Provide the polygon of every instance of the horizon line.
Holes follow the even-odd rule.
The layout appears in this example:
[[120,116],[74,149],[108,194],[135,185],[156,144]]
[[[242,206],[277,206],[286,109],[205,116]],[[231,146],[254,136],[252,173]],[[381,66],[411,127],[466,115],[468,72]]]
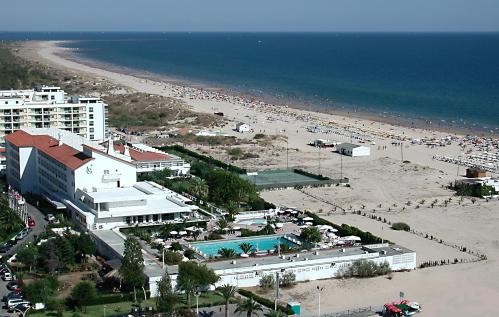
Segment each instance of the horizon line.
[[297,30],[279,31],[275,30],[263,31],[223,31],[219,30],[207,31],[190,31],[186,30],[168,31],[164,31],[152,30],[148,31],[144,30],[139,31],[125,30],[81,30],[65,31],[43,30],[39,31],[27,30],[0,30],[0,33],[64,33],[68,34],[75,33],[113,33],[117,34],[122,33],[157,33],[161,34],[172,33],[223,33],[227,34],[232,33],[232,34],[239,33],[278,33],[283,34],[290,33],[310,33],[331,34],[352,33],[393,34],[409,34],[407,33],[420,34],[436,33],[443,34],[456,33],[460,34],[465,33],[499,33],[499,30],[461,30],[463,31],[456,30],[452,30],[414,31],[407,30],[407,31],[400,30],[386,31],[304,31]]

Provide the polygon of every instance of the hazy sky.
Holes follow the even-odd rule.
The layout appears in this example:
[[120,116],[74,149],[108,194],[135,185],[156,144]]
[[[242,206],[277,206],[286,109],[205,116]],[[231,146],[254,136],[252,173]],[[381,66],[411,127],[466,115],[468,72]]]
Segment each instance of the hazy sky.
[[2,12],[0,22],[0,30],[7,31],[146,31],[339,31],[499,31],[499,0],[255,0],[83,0],[9,0],[2,2]]

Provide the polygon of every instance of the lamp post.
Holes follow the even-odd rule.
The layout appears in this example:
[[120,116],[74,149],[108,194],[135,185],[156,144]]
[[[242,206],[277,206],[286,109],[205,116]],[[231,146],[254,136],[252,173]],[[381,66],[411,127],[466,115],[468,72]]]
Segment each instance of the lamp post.
[[321,287],[317,286],[318,294],[318,317],[322,316],[321,315],[321,293],[324,289],[324,287]]
[[198,291],[195,292],[196,300],[196,316],[200,315],[199,314],[199,300],[200,292]]
[[276,278],[275,283],[276,288],[275,299],[274,306],[274,310],[277,310],[278,301],[279,299],[279,293],[280,277],[280,273],[281,273],[285,271],[285,269],[281,269],[281,270],[276,272]]
[[104,305],[103,308],[103,316],[106,317],[106,307],[108,306]]

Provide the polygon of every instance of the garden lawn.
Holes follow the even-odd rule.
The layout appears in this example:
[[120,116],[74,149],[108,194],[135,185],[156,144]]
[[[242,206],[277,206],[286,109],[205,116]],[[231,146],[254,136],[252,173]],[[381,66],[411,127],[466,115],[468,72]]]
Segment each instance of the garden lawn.
[[[129,301],[109,304],[95,305],[88,306],[78,313],[82,317],[100,317],[104,316],[104,307],[106,312],[105,317],[122,316],[132,311],[132,307],[137,308],[139,307],[136,303]],[[214,306],[223,305],[224,301],[222,296],[215,292],[205,292],[199,298],[199,308]],[[46,311],[38,312],[32,311],[28,314],[32,317],[37,317],[56,316],[55,311]],[[142,309],[147,311],[151,307],[155,310],[155,297],[142,302],[141,305]],[[176,308],[187,308],[187,298],[185,294],[180,294],[180,305]],[[74,311],[70,309],[66,309],[63,313],[63,317],[72,317]],[[190,307],[195,308],[196,306],[196,297],[191,295],[191,300]],[[137,294],[138,298],[142,293],[138,292]]]

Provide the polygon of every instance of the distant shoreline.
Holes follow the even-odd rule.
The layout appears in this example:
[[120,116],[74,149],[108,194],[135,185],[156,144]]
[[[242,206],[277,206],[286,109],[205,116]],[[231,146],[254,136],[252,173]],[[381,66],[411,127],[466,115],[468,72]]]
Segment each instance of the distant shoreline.
[[326,109],[326,107],[302,100],[293,100],[290,98],[279,99],[263,93],[256,95],[246,91],[229,88],[210,83],[187,79],[179,79],[166,74],[156,73],[141,69],[127,67],[83,57],[77,54],[78,49],[64,47],[60,44],[71,42],[78,42],[81,40],[72,40],[70,41],[57,41],[57,46],[61,49],[55,53],[65,59],[95,68],[111,70],[111,71],[140,78],[164,82],[174,85],[221,92],[225,94],[241,96],[260,100],[280,106],[285,106],[297,109],[362,119],[390,124],[410,128],[414,128],[426,130],[432,130],[457,134],[471,134],[485,136],[497,136],[497,133],[491,132],[493,129],[485,129],[479,126],[464,126],[457,121],[453,120],[442,120],[422,117],[418,118],[406,117],[402,114],[383,112],[370,111],[369,109],[356,109],[355,106],[336,103],[335,107],[331,109]]

